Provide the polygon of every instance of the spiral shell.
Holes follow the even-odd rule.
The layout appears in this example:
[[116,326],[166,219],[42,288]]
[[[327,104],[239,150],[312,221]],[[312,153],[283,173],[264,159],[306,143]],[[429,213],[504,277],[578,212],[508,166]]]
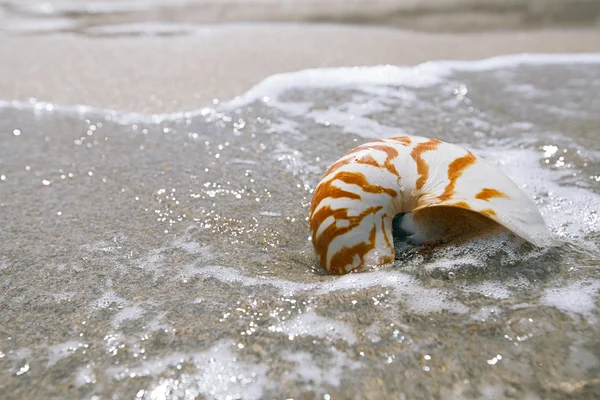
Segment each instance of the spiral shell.
[[[439,140],[413,136],[403,136],[369,142],[359,146],[342,157],[329,168],[315,190],[311,204],[310,223],[313,244],[322,266],[331,274],[344,274],[369,265],[381,265],[393,262],[395,255],[392,229],[393,217],[403,213],[402,228],[413,235],[408,238],[418,243],[435,241],[439,239],[427,229],[432,223],[420,221],[419,216],[425,210],[434,211],[435,219],[454,218],[447,226],[454,226],[465,221],[467,215],[498,223],[530,243],[540,246],[547,244],[550,236],[546,226],[533,201],[509,178],[494,166],[465,149]],[[471,210],[458,216],[450,211],[458,209]]]

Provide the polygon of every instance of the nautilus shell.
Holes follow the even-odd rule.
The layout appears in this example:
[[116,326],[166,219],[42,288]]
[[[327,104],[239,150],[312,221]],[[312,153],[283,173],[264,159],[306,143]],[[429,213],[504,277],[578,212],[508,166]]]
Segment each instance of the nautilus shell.
[[393,224],[397,224],[398,216],[402,216],[400,227],[413,243],[441,243],[449,240],[459,231],[471,230],[472,226],[489,225],[502,226],[518,236],[535,245],[542,246],[547,244],[551,237],[545,224],[533,201],[508,177],[493,165],[462,148],[439,140],[413,136],[403,136],[369,142],[359,146],[342,157],[329,168],[315,190],[311,205],[310,222],[313,244],[322,266],[331,274],[343,274],[368,266],[384,265],[395,260]]

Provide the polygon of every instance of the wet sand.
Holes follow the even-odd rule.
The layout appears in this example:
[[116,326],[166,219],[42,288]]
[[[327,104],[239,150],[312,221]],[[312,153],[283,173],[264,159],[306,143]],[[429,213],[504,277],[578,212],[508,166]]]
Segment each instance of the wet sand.
[[504,54],[527,52],[544,53],[600,52],[600,30],[586,29],[493,32],[470,34],[426,33],[360,26],[293,24],[227,24],[195,27],[193,34],[157,36],[138,35],[98,36],[68,34],[0,35],[0,99],[27,100],[31,98],[61,104],[82,104],[105,108],[147,113],[160,113],[198,108],[211,103],[213,99],[229,99],[240,94],[269,75],[308,68],[383,64],[408,65],[439,59],[478,59]]
[[[453,73],[439,63],[408,73],[387,76],[380,68],[328,73],[314,79],[331,85],[326,89],[304,86],[302,74],[287,74],[289,92],[268,91],[270,102],[259,100],[234,110],[222,107],[158,123],[148,118],[91,110],[73,113],[61,108],[0,108],[0,262],[0,399],[126,398],[243,399],[301,398],[364,399],[436,398],[447,399],[598,399],[600,354],[598,243],[600,239],[600,155],[594,151],[600,124],[600,59],[594,62],[550,65],[533,56],[531,65],[482,69],[472,62]],[[539,206],[561,247],[536,249],[505,233],[421,254],[414,246],[398,243],[398,262],[377,271],[340,277],[324,275],[311,244],[307,219],[312,192],[325,169],[359,141],[399,133],[428,135],[467,145],[510,175]]]
[[[358,88],[341,85],[331,90],[305,88],[286,95],[286,108],[257,102],[235,111],[224,107],[160,122],[138,116],[93,110],[70,113],[61,108],[0,107],[0,219],[0,265],[4,294],[0,299],[0,398],[11,398],[186,397],[231,398],[319,397],[344,398],[598,398],[600,358],[598,323],[600,284],[598,265],[598,154],[592,151],[597,140],[599,78],[597,65],[533,66],[490,72],[456,71],[435,85],[415,88],[408,82]],[[527,10],[552,23],[555,14],[565,18],[583,8],[570,7],[571,14],[556,11],[568,1],[538,2],[516,0],[497,8],[502,0],[482,0],[472,14],[457,12],[470,0],[416,0],[410,4],[439,4],[412,21],[421,32],[366,26],[377,24],[413,29],[394,14],[340,6],[342,0],[327,0],[340,14],[325,21],[357,23],[361,26],[309,24],[304,21],[322,21],[311,2],[263,0],[266,5],[312,4],[308,17],[293,10],[270,19],[287,23],[272,24],[219,4],[214,14],[202,14],[195,8],[161,7],[138,12],[94,12],[85,8],[96,1],[64,1],[66,9],[26,11],[28,2],[0,0],[0,101],[29,99],[148,113],[194,109],[239,95],[271,74],[318,67],[419,63],[437,59],[477,59],[510,53],[579,53],[600,51],[600,28],[573,29],[565,19],[552,24],[526,23]],[[400,131],[471,144],[509,173],[539,204],[554,233],[566,242],[561,248],[535,251],[509,235],[423,256],[409,251],[399,254],[402,264],[373,273],[339,278],[323,275],[307,235],[310,193],[329,164],[360,140]],[[155,2],[117,1],[125,7]],[[595,22],[597,15],[590,11],[579,19]],[[484,26],[488,32],[455,33]],[[501,26],[515,31],[488,31]],[[218,25],[185,25],[226,21]]]

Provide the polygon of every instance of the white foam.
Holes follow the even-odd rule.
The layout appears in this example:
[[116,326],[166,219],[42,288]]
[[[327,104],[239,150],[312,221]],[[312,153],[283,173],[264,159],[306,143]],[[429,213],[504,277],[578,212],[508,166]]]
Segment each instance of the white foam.
[[222,105],[229,109],[241,107],[262,99],[268,99],[269,104],[281,106],[279,99],[280,95],[286,91],[300,88],[304,89],[344,87],[367,89],[366,86],[380,85],[401,85],[412,88],[428,87],[440,83],[443,79],[437,74],[422,74],[418,71],[418,67],[400,67],[388,65],[372,67],[351,67],[310,69],[274,75],[267,78],[242,95]]
[[120,297],[112,290],[107,290],[109,291],[104,292],[100,298],[95,301],[95,306],[102,309],[110,306],[114,303],[118,306],[126,305],[127,301]]
[[306,312],[293,319],[284,321],[277,325],[270,327],[269,329],[276,332],[281,332],[287,334],[292,341],[295,336],[314,336],[330,340],[342,339],[351,345],[355,343],[357,339],[350,324],[332,319],[320,316],[313,312]]
[[213,254],[211,250],[210,246],[201,246],[197,241],[191,240],[187,235],[185,236],[176,238],[172,243],[173,247],[179,248],[190,254],[201,256],[203,260],[207,260],[211,258]]
[[27,101],[15,100],[0,100],[0,109],[13,109],[33,112],[37,117],[46,114],[58,113],[82,117],[96,114],[105,121],[111,121],[118,124],[127,125],[135,123],[145,123],[158,124],[167,121],[171,121],[184,120],[216,111],[211,108],[203,108],[190,111],[159,114],[149,114],[130,112],[125,112],[113,109],[101,108],[81,104],[73,105],[61,105],[32,98]]
[[406,302],[408,308],[415,313],[421,313],[438,312],[442,310],[457,313],[466,313],[469,309],[461,303],[450,299],[451,292],[443,289],[422,287],[418,282],[408,274],[392,270],[389,268],[384,268],[378,271],[345,275],[325,284],[320,285],[314,293],[322,294],[340,290],[357,290],[380,286],[392,289],[393,293],[400,299]]
[[122,380],[128,378],[132,378],[150,376],[156,376],[161,374],[169,368],[189,360],[190,356],[179,353],[173,353],[169,355],[158,359],[154,359],[143,361],[137,366],[127,366],[111,367],[106,370],[106,375],[111,377],[116,380]]
[[72,292],[63,292],[59,293],[53,293],[52,295],[56,303],[59,303],[63,301],[69,301],[74,297],[76,293]]
[[475,312],[470,314],[470,317],[474,320],[484,322],[490,318],[496,315],[499,315],[501,311],[497,308],[493,307],[481,307],[480,309]]
[[104,347],[107,354],[116,355],[119,349],[124,347],[124,338],[122,334],[117,332],[113,332],[108,334],[103,338],[104,342]]
[[291,296],[299,292],[310,290],[316,287],[316,284],[294,282],[281,279],[274,279],[266,277],[259,277],[259,278],[243,275],[238,269],[221,266],[212,265],[203,267],[189,266],[184,269],[184,273],[188,276],[193,276],[198,275],[206,277],[211,277],[223,282],[230,283],[240,283],[244,286],[271,286],[279,290],[282,295],[287,296]]
[[268,211],[264,211],[259,213],[259,215],[263,216],[274,217],[281,217],[282,215],[281,213],[277,212]]
[[477,293],[490,298],[498,300],[510,298],[511,292],[506,288],[495,284],[490,282],[485,282],[480,284],[470,285],[466,285],[462,287],[463,290],[470,293]]
[[130,320],[136,320],[140,318],[146,311],[141,306],[134,306],[126,307],[122,309],[114,316],[112,320],[112,325],[117,328],[122,322]]
[[573,315],[582,315],[588,318],[591,322],[595,322],[598,318],[594,314],[596,307],[595,303],[596,299],[600,293],[600,281],[589,281],[575,282],[566,286],[551,288],[545,290],[541,299],[541,303],[550,306],[554,307],[566,313]]
[[114,243],[110,243],[105,241],[99,241],[94,243],[81,245],[80,248],[89,252],[96,252],[109,253],[113,254],[117,252],[117,250],[122,248]]
[[375,139],[383,137],[389,137],[407,134],[398,127],[390,127],[383,125],[372,119],[353,113],[352,114],[347,111],[338,110],[332,107],[325,110],[312,111],[304,116],[315,121],[338,126],[342,128],[342,132],[354,134],[370,139]]
[[147,330],[152,332],[161,330],[165,330],[169,328],[169,325],[165,324],[166,323],[160,322],[166,317],[168,313],[163,311],[164,312],[159,312],[151,321],[146,324],[146,328]]
[[469,311],[469,307],[457,301],[449,299],[453,293],[448,290],[430,288],[426,289],[413,286],[408,286],[404,297],[407,302],[409,308],[413,313],[422,314],[441,312],[441,311],[445,310],[452,313],[461,314],[467,313]]
[[578,54],[522,54],[506,55],[475,61],[431,61],[413,67],[391,66],[332,68],[310,69],[290,73],[278,74],[267,78],[242,95],[227,103],[227,108],[237,108],[267,97],[270,104],[277,104],[279,96],[287,90],[300,88],[305,89],[310,88],[355,87],[386,85],[400,86],[414,88],[428,87],[442,82],[447,76],[456,71],[466,71],[475,72],[514,67],[521,65],[544,65],[593,64],[600,63],[600,53],[582,53]]
[[330,350],[331,354],[328,357],[328,364],[325,369],[320,367],[311,355],[306,352],[302,352],[288,353],[284,355],[285,359],[295,363],[294,369],[284,375],[283,380],[291,380],[295,382],[305,382],[320,388],[325,384],[327,384],[335,387],[339,387],[342,381],[344,374],[360,368],[360,363],[352,361],[343,353],[332,347]]
[[406,302],[408,308],[415,313],[427,313],[445,310],[456,313],[466,313],[469,309],[463,304],[450,298],[452,295],[451,291],[443,289],[422,287],[417,281],[408,274],[395,271],[390,268],[386,268],[376,271],[345,275],[339,277],[333,276],[324,277],[324,282],[312,283],[301,283],[278,279],[274,279],[265,277],[257,278],[244,275],[237,269],[220,266],[212,266],[200,267],[190,266],[185,269],[187,274],[211,277],[223,282],[241,284],[245,286],[271,286],[285,296],[292,296],[300,292],[306,292],[317,295],[347,290],[361,290],[374,287],[381,287],[390,288],[398,299]]
[[[273,75],[262,81],[245,93],[227,102],[221,103],[221,107],[228,110],[247,105],[254,101],[269,98],[269,104],[285,107],[285,104],[278,99],[281,94],[292,89],[327,88],[345,87],[352,88],[359,88],[364,91],[378,93],[383,85],[400,86],[407,88],[429,87],[442,82],[454,71],[471,71],[475,72],[514,67],[521,65],[549,65],[594,64],[600,63],[600,53],[578,53],[576,54],[520,54],[506,55],[475,61],[432,61],[414,66],[396,66],[354,67],[310,69]],[[159,114],[126,113],[109,109],[101,109],[83,105],[66,106],[30,99],[29,101],[7,100],[0,100],[0,108],[14,108],[22,110],[30,110],[38,114],[57,112],[79,115],[92,113],[99,114],[108,120],[123,124],[138,122],[160,123],[164,121],[184,120],[195,116],[216,113],[213,108],[205,108],[182,112]],[[398,90],[396,95],[401,96],[403,92]]]
[[136,266],[147,271],[155,273],[155,275],[162,275],[161,267],[164,265],[165,255],[163,254],[166,249],[164,248],[156,248],[158,249],[153,249],[148,252],[147,256],[141,258],[136,261]]
[[199,396],[212,399],[262,399],[263,390],[273,384],[266,375],[269,368],[263,364],[251,364],[240,361],[232,349],[237,347],[232,341],[220,341],[204,352],[190,353],[174,353],[162,358],[143,361],[136,366],[122,366],[112,367],[106,370],[106,375],[117,380],[150,376],[157,377],[166,371],[184,363],[193,364],[197,372],[182,374],[177,379],[169,378],[162,378],[147,389],[143,391],[143,397],[149,399],[157,399],[166,398],[167,394],[173,397],[195,398]]
[[75,383],[78,388],[87,384],[96,384],[96,378],[95,374],[92,369],[92,366],[89,364],[79,368],[76,373]]
[[127,237],[122,233],[116,233],[110,241],[106,241],[102,240],[94,243],[86,244],[81,245],[80,248],[89,252],[97,252],[114,254],[123,248],[123,243],[127,242]]
[[47,366],[50,367],[57,363],[57,362],[70,356],[76,352],[80,348],[85,347],[83,343],[75,341],[66,341],[68,342],[61,343],[54,345],[48,347],[48,359]]

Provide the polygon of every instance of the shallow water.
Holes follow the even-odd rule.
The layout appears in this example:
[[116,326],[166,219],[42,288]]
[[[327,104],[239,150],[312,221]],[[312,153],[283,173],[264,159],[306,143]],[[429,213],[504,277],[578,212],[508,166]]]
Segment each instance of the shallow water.
[[518,29],[540,27],[596,27],[600,12],[600,3],[588,0],[554,0],[550,2],[522,0],[465,0],[459,1],[417,0],[408,1],[382,0],[375,1],[355,0],[350,3],[338,0],[157,0],[0,0],[0,31],[22,34],[56,31],[71,32],[93,35],[175,35],[191,33],[199,29],[198,23],[203,24],[230,22],[297,22],[357,24],[432,31],[476,31]]
[[[273,77],[233,101],[189,113],[149,116],[39,103],[3,102],[0,111],[0,282],[0,393],[2,398],[237,398],[596,398],[600,393],[600,131],[600,56],[508,57],[471,63],[431,63],[412,68],[387,67],[306,71]],[[307,216],[311,193],[327,166],[361,141],[403,134],[425,135],[460,144],[493,161],[534,198],[559,244],[556,248],[536,249],[507,232],[424,254],[402,252],[393,266],[340,278],[323,275],[309,239]]]

